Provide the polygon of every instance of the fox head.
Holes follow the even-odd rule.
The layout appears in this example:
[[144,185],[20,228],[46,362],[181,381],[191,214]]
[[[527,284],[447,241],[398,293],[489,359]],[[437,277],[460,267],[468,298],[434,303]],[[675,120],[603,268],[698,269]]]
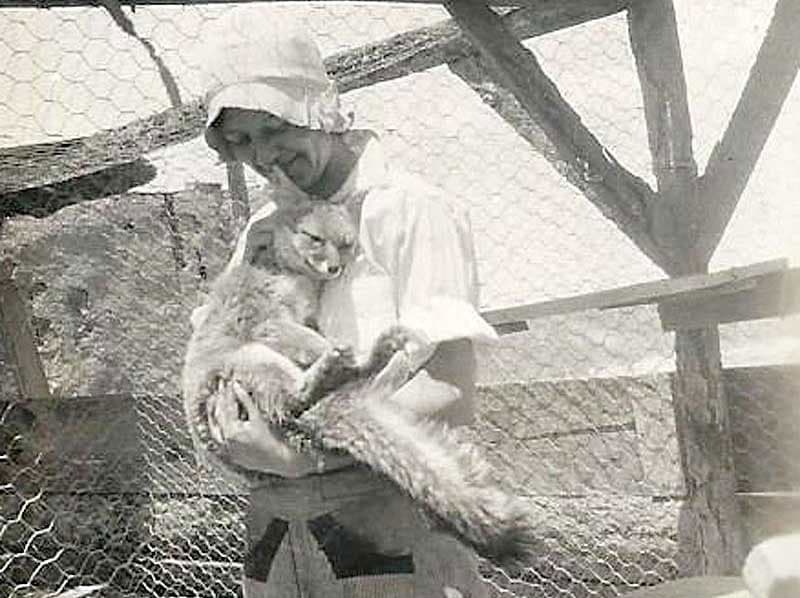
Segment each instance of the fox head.
[[254,265],[276,265],[280,268],[321,281],[337,278],[355,255],[357,232],[352,215],[345,205],[294,197],[292,201],[280,202],[272,220],[270,246],[258,247],[252,256],[251,261]]

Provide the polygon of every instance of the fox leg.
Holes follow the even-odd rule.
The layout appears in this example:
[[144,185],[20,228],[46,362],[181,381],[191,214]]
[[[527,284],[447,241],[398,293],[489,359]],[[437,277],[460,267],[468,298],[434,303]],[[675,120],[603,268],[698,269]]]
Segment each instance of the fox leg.
[[332,348],[332,344],[323,336],[311,328],[294,322],[270,320],[262,323],[255,327],[252,334],[256,342],[261,342],[270,346],[280,347],[280,352],[302,368],[306,368],[311,366]]
[[314,404],[325,395],[359,376],[359,371],[357,367],[354,352],[349,346],[336,346],[329,349],[307,369],[304,373],[297,392],[297,401],[293,402],[291,414],[297,416]]
[[412,378],[415,373],[423,366],[433,352],[435,346],[428,343],[416,333],[409,329],[402,326],[393,326],[380,335],[373,346],[373,350],[365,362],[358,367],[366,374],[375,375],[369,389],[374,392],[368,393],[373,397],[385,397],[391,395]]
[[328,393],[351,381],[370,378],[377,374],[381,381],[376,385],[370,385],[370,389],[381,394],[391,394],[411,377],[415,369],[416,360],[407,352],[408,348],[421,344],[421,340],[413,331],[401,326],[393,326],[382,333],[376,340],[367,358],[361,363],[357,363],[351,347],[341,346],[334,347],[321,356],[306,372],[300,393],[302,408],[294,413],[297,415]]
[[407,328],[400,326],[392,326],[380,334],[374,342],[370,352],[364,361],[358,365],[359,369],[364,376],[374,375],[386,367],[389,362],[400,352],[404,352],[409,344],[415,340],[414,334]]

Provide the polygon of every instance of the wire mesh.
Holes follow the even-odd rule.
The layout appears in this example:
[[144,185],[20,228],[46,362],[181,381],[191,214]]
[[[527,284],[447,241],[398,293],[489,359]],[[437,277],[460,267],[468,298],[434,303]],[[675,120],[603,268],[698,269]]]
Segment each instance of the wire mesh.
[[2,553],[0,588],[5,596],[45,595],[78,585],[107,584],[106,596],[210,596],[235,595],[243,547],[242,513],[246,500],[241,489],[195,467],[189,438],[183,425],[181,403],[177,397],[104,396],[100,397],[4,403],[2,414],[3,434]]
[[[179,409],[178,378],[191,313],[224,263],[242,223],[227,189],[227,175],[200,137],[200,52],[214,21],[232,7],[220,4],[128,8],[108,1],[105,7],[0,9],[0,178],[1,254],[14,260],[16,291],[22,299],[55,401],[11,401],[18,394],[10,351],[0,344],[2,406],[0,556],[0,593],[16,597],[52,594],[80,584],[107,583],[112,596],[237,596],[244,541],[245,493],[195,466]],[[615,596],[681,575],[678,528],[685,491],[672,403],[673,337],[662,331],[655,307],[642,306],[558,315],[536,320],[479,355],[480,400],[476,424],[462,431],[489,454],[497,481],[513,488],[539,513],[548,551],[520,571],[503,571],[482,563],[490,593],[497,596]],[[380,132],[390,159],[442,187],[469,208],[476,242],[483,309],[517,305],[647,281],[665,276],[488,103],[496,92],[468,52],[401,77],[402,66],[342,96],[360,126]],[[796,512],[798,423],[796,373],[792,367],[761,367],[797,361],[795,319],[723,326],[722,353],[734,435],[743,513],[752,542],[788,524]],[[623,13],[524,41],[586,125],[625,168],[654,187],[641,95]],[[773,12],[774,3],[754,0],[702,4],[675,1],[694,128],[694,147],[701,172],[730,116]],[[800,99],[796,84],[711,266],[722,268],[774,257],[799,258],[791,239],[800,224],[800,207],[792,199],[800,177],[790,158],[800,125]],[[330,65],[371,58],[349,53],[370,43],[388,52],[411,39],[425,39],[448,14],[440,7],[418,3],[250,3],[254,18],[298,17],[310,27]],[[253,207],[259,202],[257,175],[247,171]],[[786,492],[779,504],[758,497],[763,492]],[[368,63],[375,69],[388,68],[386,58]],[[428,45],[419,61],[437,55]]]

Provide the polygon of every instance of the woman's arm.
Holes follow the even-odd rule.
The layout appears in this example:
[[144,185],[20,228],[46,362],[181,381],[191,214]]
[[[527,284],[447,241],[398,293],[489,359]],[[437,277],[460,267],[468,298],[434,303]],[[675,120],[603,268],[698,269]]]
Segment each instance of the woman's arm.
[[466,424],[471,422],[474,402],[476,361],[472,342],[466,339],[439,342],[432,356],[415,376],[388,399],[410,412],[418,419],[433,417],[447,422],[452,425]]
[[402,405],[421,418],[435,416],[453,424],[471,422],[474,403],[476,367],[473,343],[494,340],[496,333],[480,316],[476,308],[478,297],[476,263],[469,219],[466,212],[448,202],[440,191],[411,179],[400,179],[408,183],[407,189],[399,183],[386,196],[376,195],[362,207],[362,236],[366,256],[392,279],[397,322],[426,338],[436,349],[422,370],[391,399]]

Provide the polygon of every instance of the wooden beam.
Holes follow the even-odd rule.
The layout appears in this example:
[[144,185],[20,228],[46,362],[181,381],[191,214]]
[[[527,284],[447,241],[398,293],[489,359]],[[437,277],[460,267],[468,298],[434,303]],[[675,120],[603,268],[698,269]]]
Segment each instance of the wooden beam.
[[[62,181],[0,195],[0,221],[15,215],[28,215],[41,218],[48,216],[67,206],[86,201],[124,193],[133,188],[151,182],[158,174],[155,166],[142,157],[132,162],[124,162],[90,173],[76,176]],[[31,171],[41,167],[47,169],[47,164],[31,164]],[[55,170],[59,170],[61,166],[55,166]]]
[[676,301],[713,297],[753,287],[756,281],[771,275],[780,274],[786,270],[788,261],[781,259],[754,264],[749,266],[733,268],[709,274],[690,275],[685,277],[664,279],[548,301],[483,311],[482,315],[491,325],[500,325],[586,310],[597,309],[601,310],[647,304],[657,304],[672,300]]
[[707,261],[711,258],[737,205],[796,77],[800,63],[800,4],[795,0],[778,0],[772,19],[740,98],[721,141],[715,146],[699,186],[699,199],[697,253]]
[[[603,152],[609,174],[606,178],[594,175],[579,155],[582,149],[575,148],[559,151],[571,143],[555,133],[555,139],[549,136],[511,92],[504,87],[497,85],[495,77],[481,58],[473,57],[449,63],[452,72],[458,76],[471,88],[508,123],[570,183],[582,192],[586,198],[621,230],[648,257],[666,273],[675,269],[668,257],[649,232],[649,222],[656,196],[646,183],[628,172],[612,158],[610,152]],[[572,126],[565,124],[565,129],[578,132],[587,130],[576,116]],[[570,120],[569,112],[558,112],[556,108],[549,112],[566,121]],[[615,188],[621,186],[627,189],[627,200],[621,200]],[[564,159],[564,153],[572,153],[572,160]]]
[[693,267],[694,260],[684,250],[693,244],[697,225],[693,217],[696,198],[697,169],[692,149],[692,130],[677,28],[674,24],[674,14],[671,4],[657,0],[643,0],[630,8],[628,12],[630,42],[640,81],[653,168],[657,182],[659,197],[654,209],[653,233],[662,247],[669,251],[680,269],[670,274],[686,274],[702,270],[706,266]]
[[12,277],[13,268],[10,260],[6,259],[0,265],[0,326],[9,356],[14,368],[20,395],[25,398],[50,398],[50,391],[30,326],[27,311]]
[[579,116],[562,97],[555,85],[542,70],[533,54],[522,45],[494,11],[478,0],[448,1],[444,4],[480,53],[480,58],[450,65],[452,70],[467,82],[507,120],[575,185],[655,263],[667,272],[673,270],[669,260],[649,232],[650,214],[655,197],[647,184],[624,169],[582,123]]
[[[732,435],[727,401],[723,384],[718,330],[715,325],[701,328],[677,331],[675,335],[676,370],[672,380],[673,400],[681,460],[687,495],[678,530],[681,576],[738,574],[744,557],[742,521],[735,495],[736,481]],[[654,221],[656,236],[672,257],[677,268],[671,275],[705,273],[708,263],[693,252],[696,222],[697,175],[691,145],[691,127],[677,26],[672,0],[642,0],[631,5],[628,12],[630,39],[640,78],[651,150],[658,184],[659,200]]]
[[[55,8],[88,7],[102,6],[107,0],[0,0],[0,9],[7,8]],[[285,0],[116,0],[123,6],[129,6],[133,8],[140,6],[172,6],[205,5],[279,2]],[[529,4],[538,4],[542,0],[490,0],[494,6],[517,6]],[[414,4],[439,4],[440,0],[403,0],[404,2]],[[376,3],[397,3],[397,0],[365,0]]]
[[671,580],[659,583],[654,586],[641,588],[630,592],[626,592],[626,598],[671,598],[682,597],[705,598],[745,598],[749,596],[746,585],[741,576],[704,576]]
[[763,276],[750,280],[749,285],[737,288],[728,292],[718,293],[700,292],[665,301],[659,304],[659,310],[662,326],[665,330],[693,329],[727,323],[781,317],[800,312],[800,268]]
[[[395,35],[383,40],[332,55],[325,61],[329,71],[336,79],[340,90],[344,92],[429,69],[461,58],[475,55],[476,50],[455,20],[447,19],[436,24]],[[502,20],[511,32],[521,40],[538,36],[618,13],[626,9],[631,0],[562,0],[558,3],[551,0],[539,0],[528,4],[527,8],[511,11],[503,16]]]
[[[194,138],[201,133],[205,120],[201,101],[194,100],[178,108],[172,108],[113,130],[99,132],[91,136],[54,143],[0,149],[0,199],[4,203],[14,199],[13,194],[21,190],[51,185],[135,162],[149,152]],[[337,82],[342,93],[437,66],[447,61],[474,53],[474,49],[453,20],[446,21],[393,36],[381,41],[335,54],[325,59],[326,69]],[[522,38],[533,37],[624,10],[630,0],[566,0],[558,4],[550,0],[531,0],[532,8],[513,11],[503,18],[509,28]]]
[[66,181],[130,163],[136,164],[143,155],[160,148],[192,139],[200,133],[204,120],[199,101],[167,110],[145,119],[138,120],[113,130],[102,131],[90,136],[53,143],[5,148],[0,150],[0,197],[4,202],[12,199],[11,194],[27,188],[36,188]]

